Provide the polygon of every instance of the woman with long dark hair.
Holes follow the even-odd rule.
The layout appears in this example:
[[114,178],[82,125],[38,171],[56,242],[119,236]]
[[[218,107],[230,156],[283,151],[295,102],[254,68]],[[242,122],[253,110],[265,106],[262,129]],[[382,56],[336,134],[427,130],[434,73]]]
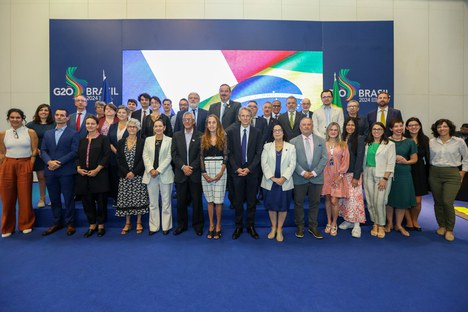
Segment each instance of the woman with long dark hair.
[[[463,178],[468,170],[468,148],[462,139],[454,136],[455,132],[455,126],[452,121],[445,119],[439,119],[432,125],[431,129],[434,136],[430,141],[429,145],[430,149],[430,161],[431,165],[429,177],[429,182],[434,200],[434,208],[437,221],[439,227],[436,232],[439,236],[444,236],[447,241],[453,241],[455,238],[453,232],[455,224],[455,214],[453,205],[457,194],[460,188]],[[462,165],[462,170],[457,169]]]
[[360,223],[365,223],[365,212],[363,195],[362,182],[363,163],[365,148],[365,140],[364,136],[359,135],[360,130],[358,120],[353,117],[348,117],[344,122],[342,139],[347,143],[350,156],[350,158],[348,170],[344,177],[345,188],[348,192],[347,196],[342,199],[340,205],[340,215],[346,220],[340,224],[339,228],[343,230],[352,228],[352,236],[356,238],[361,238],[361,232]]
[[421,227],[419,224],[418,219],[422,206],[422,196],[428,194],[429,188],[429,184],[428,180],[430,164],[429,149],[429,138],[424,134],[422,125],[419,119],[415,117],[410,117],[405,124],[405,137],[413,140],[417,145],[417,153],[418,159],[416,163],[411,166],[411,171],[416,198],[416,205],[412,208],[405,211],[406,227],[409,230],[422,231]]
[[55,125],[50,106],[47,104],[40,104],[37,108],[33,117],[32,121],[26,124],[26,127],[31,129],[35,131],[38,138],[38,157],[36,157],[33,169],[36,173],[38,181],[40,198],[37,204],[37,208],[44,208],[46,204],[46,185],[44,173],[44,168],[45,164],[40,156],[40,151],[44,134],[46,130],[53,129]]

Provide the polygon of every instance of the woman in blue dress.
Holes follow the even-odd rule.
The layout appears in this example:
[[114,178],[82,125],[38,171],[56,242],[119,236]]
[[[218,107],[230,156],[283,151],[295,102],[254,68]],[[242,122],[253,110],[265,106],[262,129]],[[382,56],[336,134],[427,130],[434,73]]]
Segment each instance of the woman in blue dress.
[[274,141],[266,144],[265,143],[261,158],[261,163],[263,174],[261,186],[264,190],[264,203],[265,207],[268,211],[272,227],[268,237],[270,239],[276,238],[277,242],[282,242],[284,238],[282,231],[283,226],[291,201],[292,195],[292,191],[294,187],[292,176],[296,166],[296,151],[295,146],[287,142],[284,130],[279,123],[272,128]]

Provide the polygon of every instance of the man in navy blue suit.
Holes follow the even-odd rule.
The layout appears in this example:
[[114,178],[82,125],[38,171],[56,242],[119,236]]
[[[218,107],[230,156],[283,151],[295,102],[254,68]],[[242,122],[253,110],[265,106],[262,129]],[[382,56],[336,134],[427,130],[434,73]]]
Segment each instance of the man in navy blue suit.
[[245,200],[247,204],[247,216],[246,223],[248,232],[254,240],[259,238],[254,226],[254,222],[256,209],[256,199],[258,180],[258,176],[260,173],[260,163],[263,146],[262,135],[259,130],[251,126],[252,113],[250,109],[244,107],[239,109],[239,117],[240,123],[236,123],[229,127],[227,131],[228,152],[230,172],[232,176],[234,195],[234,204],[236,219],[236,228],[232,236],[233,239],[238,239],[243,232],[244,218],[244,210],[243,206]]
[[258,106],[257,102],[252,100],[251,102],[250,100],[247,106],[252,112],[252,116],[251,125],[257,129],[259,130],[262,135],[262,140],[263,144],[266,142],[269,137],[268,128],[267,124],[266,119],[260,116],[257,116],[258,110]]
[[[74,225],[75,202],[74,201],[76,166],[75,162],[79,141],[79,135],[73,128],[66,126],[69,119],[68,112],[64,109],[60,108],[55,111],[56,128],[45,132],[41,148],[41,157],[46,165],[44,173],[51,202],[54,224],[41,234],[44,236],[52,234],[62,228],[64,224],[67,226],[67,235],[70,236],[76,232]],[[65,208],[65,216],[62,216],[62,207],[61,196],[63,193]]]
[[79,133],[80,138],[86,137],[87,132],[84,121],[87,117],[92,115],[87,113],[86,109],[87,105],[87,101],[86,97],[82,95],[79,95],[74,98],[74,102],[77,109],[77,112],[70,115],[68,120],[67,125],[74,130]]
[[392,133],[388,127],[391,121],[395,119],[399,119],[403,120],[400,110],[392,108],[388,106],[390,101],[390,95],[385,91],[380,91],[377,99],[378,109],[372,111],[367,114],[368,130],[375,121],[382,122],[386,128],[385,133],[388,137]]
[[177,114],[173,133],[185,129],[182,120],[183,114],[188,111],[195,115],[195,129],[200,132],[204,133],[205,129],[205,122],[209,112],[204,109],[198,107],[200,102],[200,98],[199,94],[195,92],[191,92],[188,96],[188,103],[189,105],[188,110],[179,111]]

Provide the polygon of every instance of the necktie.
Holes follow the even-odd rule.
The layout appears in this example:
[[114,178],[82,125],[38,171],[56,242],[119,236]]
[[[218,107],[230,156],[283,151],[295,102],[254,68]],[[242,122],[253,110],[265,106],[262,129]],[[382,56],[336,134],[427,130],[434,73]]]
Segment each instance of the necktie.
[[252,126],[255,127],[255,124],[256,118],[252,118],[251,123]]
[[192,112],[194,116],[194,127],[196,127],[197,122],[196,109],[193,109]]
[[275,115],[275,119],[278,119],[278,116],[280,115],[276,114]]
[[225,110],[227,105],[226,103],[222,103],[222,105],[221,103],[222,107],[220,107],[220,118],[221,122],[222,122]]
[[310,140],[309,137],[306,137],[305,140],[305,150],[307,161],[309,167],[309,169],[312,163],[312,157],[311,146],[309,140]]
[[147,115],[146,112],[146,110],[143,110],[143,117],[141,121],[141,124],[143,124],[143,122],[145,119]]
[[291,129],[293,129],[294,125],[294,113],[292,112],[291,111],[289,120]]
[[76,128],[77,132],[79,132],[81,127],[81,114],[83,113],[78,113],[78,116],[76,122]]
[[247,138],[246,129],[244,129],[244,133],[242,139],[241,145],[242,153],[242,164],[245,164],[247,161],[247,153],[246,149],[247,143]]
[[381,116],[380,117],[380,122],[385,125],[385,109],[380,109]]

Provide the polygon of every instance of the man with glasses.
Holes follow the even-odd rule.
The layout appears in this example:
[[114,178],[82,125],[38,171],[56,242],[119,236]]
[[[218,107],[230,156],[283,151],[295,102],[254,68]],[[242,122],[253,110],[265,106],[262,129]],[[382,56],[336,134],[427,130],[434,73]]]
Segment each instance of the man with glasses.
[[341,128],[344,122],[344,118],[343,109],[332,105],[333,94],[331,90],[324,90],[321,94],[321,98],[323,105],[319,109],[315,110],[312,117],[314,129],[314,134],[318,135],[325,139],[326,136],[326,129],[331,122],[337,122]]
[[272,115],[274,119],[278,120],[280,115],[282,105],[280,100],[274,100],[272,103],[272,111],[273,111]]
[[301,112],[305,117],[312,118],[313,112],[311,111],[310,110],[311,103],[310,99],[306,98],[304,98],[301,102],[301,106],[302,110]]
[[[360,118],[358,114],[359,110],[359,102],[355,100],[352,100],[347,103],[347,107],[346,109],[349,117],[352,117],[356,119],[359,129],[359,135],[367,135],[368,133],[368,124],[366,118],[361,117]],[[343,128],[342,131],[343,133]]]
[[86,127],[84,122],[87,117],[92,115],[87,113],[86,109],[87,105],[87,101],[86,97],[82,95],[77,95],[74,99],[75,106],[77,110],[76,113],[71,114],[69,119],[67,123],[67,126],[79,133],[79,137],[82,138],[86,136],[87,132]]

